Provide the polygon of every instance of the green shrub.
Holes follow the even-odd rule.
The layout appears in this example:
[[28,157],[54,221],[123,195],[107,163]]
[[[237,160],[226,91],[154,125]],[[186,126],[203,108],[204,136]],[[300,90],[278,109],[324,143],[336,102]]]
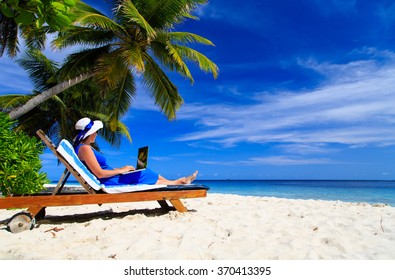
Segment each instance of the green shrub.
[[0,112],[0,190],[4,196],[12,194],[31,194],[39,192],[44,189],[44,184],[48,182],[47,175],[44,173],[40,172],[42,165],[38,155],[43,154],[44,145],[37,139],[29,136],[22,132],[17,132],[12,129],[15,122],[10,120],[8,115]]

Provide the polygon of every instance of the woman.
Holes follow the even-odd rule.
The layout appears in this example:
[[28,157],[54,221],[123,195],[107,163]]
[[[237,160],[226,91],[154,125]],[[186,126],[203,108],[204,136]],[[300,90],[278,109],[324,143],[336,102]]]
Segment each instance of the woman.
[[97,131],[103,127],[103,123],[100,121],[92,121],[88,118],[82,118],[76,123],[75,127],[78,133],[74,141],[74,148],[76,153],[81,160],[98,179],[102,184],[107,185],[142,184],[154,184],[171,185],[190,184],[196,177],[198,172],[196,170],[192,175],[175,180],[169,180],[149,169],[145,169],[140,172],[136,172],[128,174],[122,174],[135,169],[133,166],[126,166],[119,168],[112,168],[107,165],[105,157],[100,153],[90,146],[94,143],[97,136]]

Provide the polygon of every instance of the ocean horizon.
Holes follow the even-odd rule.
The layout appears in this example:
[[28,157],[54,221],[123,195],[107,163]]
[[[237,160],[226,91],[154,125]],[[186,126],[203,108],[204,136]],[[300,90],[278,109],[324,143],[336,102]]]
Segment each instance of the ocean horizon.
[[[210,188],[209,193],[231,194],[249,196],[273,197],[291,199],[308,199],[351,202],[375,204],[386,204],[395,207],[395,180],[195,180],[196,183],[208,186]],[[65,184],[68,186],[79,186],[79,182],[70,180]],[[52,182],[51,185],[56,184],[56,182]]]

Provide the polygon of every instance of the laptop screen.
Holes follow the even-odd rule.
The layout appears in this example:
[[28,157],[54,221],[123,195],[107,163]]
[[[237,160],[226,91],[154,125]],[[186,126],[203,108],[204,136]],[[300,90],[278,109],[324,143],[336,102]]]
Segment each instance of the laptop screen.
[[148,163],[148,146],[146,146],[138,149],[138,155],[136,167],[137,171],[139,169],[143,169],[147,167]]

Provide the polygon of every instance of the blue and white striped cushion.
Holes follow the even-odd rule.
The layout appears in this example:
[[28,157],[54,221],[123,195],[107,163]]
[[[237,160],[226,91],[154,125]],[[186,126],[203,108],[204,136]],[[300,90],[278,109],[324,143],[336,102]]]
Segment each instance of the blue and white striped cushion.
[[116,193],[129,192],[140,191],[159,188],[166,187],[166,185],[148,185],[144,184],[134,185],[125,185],[107,186],[107,187],[99,181],[87,168],[81,161],[76,154],[73,147],[69,141],[63,139],[59,144],[57,150],[66,160],[81,176],[91,187],[97,191],[102,190],[108,193]]

